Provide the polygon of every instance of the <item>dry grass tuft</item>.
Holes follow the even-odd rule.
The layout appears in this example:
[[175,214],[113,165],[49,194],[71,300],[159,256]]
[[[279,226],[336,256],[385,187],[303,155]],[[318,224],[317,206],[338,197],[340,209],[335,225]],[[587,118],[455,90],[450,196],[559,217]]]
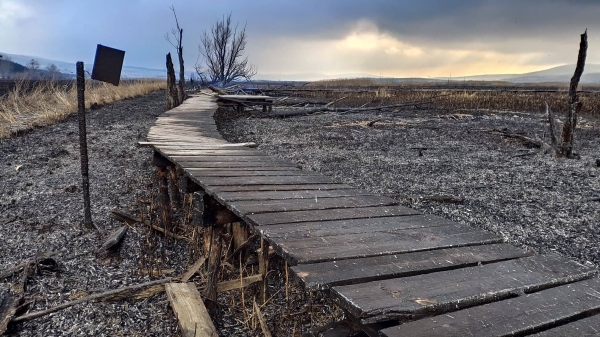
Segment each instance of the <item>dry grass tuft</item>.
[[[77,111],[77,93],[76,86],[72,83],[49,81],[39,81],[33,84],[21,80],[4,97],[0,97],[0,139],[10,137],[18,131],[56,123]],[[96,81],[86,81],[85,99],[87,109],[94,103],[99,106],[125,99],[141,96],[166,87],[165,80],[142,79],[138,80],[124,81],[118,86]]]

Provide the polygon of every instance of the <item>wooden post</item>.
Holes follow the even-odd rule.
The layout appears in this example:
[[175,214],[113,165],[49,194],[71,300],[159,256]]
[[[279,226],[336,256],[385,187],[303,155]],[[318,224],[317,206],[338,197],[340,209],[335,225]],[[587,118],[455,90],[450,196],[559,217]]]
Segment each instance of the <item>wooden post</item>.
[[[231,225],[231,230],[233,238],[232,252],[234,252],[247,241],[249,237],[249,233],[248,226],[243,222],[233,222]],[[242,253],[242,262],[246,258],[244,250],[240,253]]]
[[180,209],[182,206],[181,199],[181,195],[179,187],[179,177],[178,170],[176,166],[173,165],[168,167],[169,175],[171,184],[170,185],[170,194],[172,203],[174,208]]
[[157,176],[158,182],[159,194],[159,198],[160,218],[162,227],[166,231],[171,230],[172,224],[172,212],[170,199],[169,195],[169,191],[168,176],[167,167],[169,166],[170,162],[157,152],[154,151],[153,162],[156,167]]
[[267,279],[268,268],[269,254],[269,244],[265,239],[261,237],[261,247],[258,253],[259,269],[259,274],[262,275],[261,298],[261,304],[264,304],[267,300],[267,288],[268,284]]
[[262,106],[262,112],[267,112],[267,106],[268,105],[264,104]]
[[208,273],[205,297],[214,302],[216,301],[219,268],[221,263],[221,250],[222,248],[221,233],[224,227],[220,226],[213,226],[205,229],[205,231],[209,233],[208,238],[209,236],[210,245],[208,257]]

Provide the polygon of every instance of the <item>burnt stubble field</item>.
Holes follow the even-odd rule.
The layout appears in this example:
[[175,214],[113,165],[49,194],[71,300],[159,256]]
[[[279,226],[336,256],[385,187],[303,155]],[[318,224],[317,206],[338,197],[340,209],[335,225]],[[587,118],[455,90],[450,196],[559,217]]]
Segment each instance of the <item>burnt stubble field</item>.
[[544,113],[484,109],[436,109],[408,108],[343,113],[329,112],[298,117],[270,119],[241,118],[221,120],[220,129],[227,140],[236,142],[255,141],[260,149],[274,156],[298,162],[307,170],[317,171],[351,185],[397,198],[405,205],[427,214],[433,214],[500,234],[509,242],[519,246],[527,246],[537,252],[555,252],[589,265],[600,264],[600,201],[600,120],[587,114],[580,118],[575,137],[575,148],[581,159],[566,159],[543,153],[531,143],[505,135],[516,134],[548,140],[548,122]]

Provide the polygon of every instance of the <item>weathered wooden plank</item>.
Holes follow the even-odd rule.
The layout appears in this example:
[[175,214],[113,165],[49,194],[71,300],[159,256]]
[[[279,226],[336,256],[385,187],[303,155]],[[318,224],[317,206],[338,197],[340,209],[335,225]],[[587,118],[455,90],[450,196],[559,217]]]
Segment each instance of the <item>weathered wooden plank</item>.
[[368,218],[421,214],[417,211],[403,206],[380,206],[378,207],[357,208],[307,211],[297,211],[273,213],[256,214],[247,216],[246,220],[252,224],[257,226],[289,223],[308,222],[334,220]]
[[[204,185],[217,185],[221,186],[228,185],[279,185],[308,184],[320,184],[335,183],[332,178],[324,176],[314,175],[308,176],[260,176],[238,177],[203,177],[198,181]],[[193,172],[188,173],[193,177],[196,178]]]
[[259,156],[263,157],[265,154],[257,150],[250,150],[252,149],[244,150],[216,150],[208,149],[204,150],[200,149],[199,150],[187,149],[179,149],[167,147],[159,146],[157,148],[163,153],[170,156],[230,156]]
[[396,199],[375,195],[361,195],[354,196],[327,198],[299,199],[271,200],[254,200],[229,202],[228,206],[233,212],[241,215],[252,214],[276,212],[282,212],[304,210],[321,210],[328,209],[351,208],[395,205],[399,203]]
[[171,157],[183,168],[204,168],[211,169],[218,168],[229,169],[233,168],[240,169],[251,169],[255,170],[266,169],[270,169],[274,170],[276,166],[284,170],[292,168],[300,168],[301,166],[292,162],[276,161],[271,160],[271,161],[241,162],[230,161],[222,162],[208,162],[196,161],[198,162],[190,161],[191,162],[178,160],[177,157]]
[[275,170],[271,171],[267,170],[253,170],[249,169],[245,170],[238,170],[216,169],[211,171],[188,168],[187,171],[191,173],[197,177],[234,177],[257,176],[298,176],[303,175],[310,176],[321,175],[311,171],[294,170],[293,168],[290,170]]
[[356,189],[341,189],[337,190],[303,190],[281,191],[256,191],[234,192],[220,192],[218,195],[220,201],[227,202],[247,200],[275,200],[298,199],[308,199],[315,200],[315,198],[327,198],[351,196],[364,195],[372,195],[372,193],[364,190]]
[[455,225],[451,226],[444,226],[392,231],[382,231],[369,233],[345,234],[335,236],[286,239],[286,238],[268,239],[273,243],[275,251],[286,259],[292,264],[303,264],[383,255],[398,254],[417,251],[473,245],[496,243],[502,242],[502,238],[496,234],[486,231],[474,229],[466,225]]
[[261,156],[257,155],[251,156],[224,156],[202,155],[169,155],[172,159],[178,162],[180,161],[185,162],[226,162],[230,161],[237,162],[268,162],[270,166],[274,162],[273,157],[269,156]]
[[507,298],[523,292],[527,293],[591,277],[596,274],[596,270],[555,255],[539,255],[484,265],[409,277],[369,282],[353,285],[333,287],[332,293],[338,303],[355,317],[361,319],[363,323],[371,323],[384,320],[397,319],[401,321],[415,316],[438,314]]
[[168,298],[179,322],[183,336],[188,337],[196,337],[201,336],[214,337],[218,335],[214,326],[201,298],[200,294],[193,283],[167,283],[165,287]]
[[258,230],[264,235],[273,239],[278,238],[292,239],[297,238],[313,238],[317,239],[323,237],[347,234],[367,233],[381,231],[391,231],[452,225],[457,225],[457,223],[440,217],[429,215],[407,215],[403,216],[397,216],[373,218],[366,218],[326,221],[295,223],[280,224],[261,226]]
[[[391,337],[446,336],[522,336],[549,327],[560,324],[589,313],[596,313],[600,308],[600,283],[598,279],[591,279],[549,289],[532,294],[463,310],[449,314],[443,315],[421,320],[382,330],[383,335]],[[547,331],[535,336],[584,336],[587,330],[588,335],[598,336],[600,325],[597,317],[584,322],[578,320],[579,324],[568,325]],[[588,322],[593,326],[586,326]]]
[[350,189],[354,188],[345,184],[305,184],[283,185],[272,185],[266,184],[264,185],[259,185],[239,186],[241,185],[223,186],[215,185],[207,186],[206,188],[210,193],[231,192],[265,191],[290,191],[313,190],[323,190],[346,189]]
[[[217,168],[213,167],[202,167],[203,163],[201,162],[178,162],[179,165],[183,167],[187,170],[195,170],[201,172],[200,174],[203,175],[203,172],[209,172],[221,170],[230,172],[235,171],[277,171],[300,172],[312,172],[310,171],[302,171],[299,167],[293,166],[256,166],[252,163],[247,163],[248,166],[234,167],[221,167]],[[201,167],[196,167],[197,164]]]
[[410,276],[476,265],[480,263],[488,263],[524,257],[532,254],[526,251],[504,243],[491,244],[432,250],[363,258],[297,265],[291,268],[302,281],[308,290],[322,290],[333,286],[353,284],[385,279]]
[[[600,336],[600,314],[596,313],[595,315],[564,325],[532,335],[530,337],[561,337],[570,336],[585,337]],[[589,289],[588,295],[592,294],[594,290],[597,296],[600,291],[597,287],[593,289]],[[583,306],[577,306],[576,310],[581,310]],[[566,300],[567,303],[572,302],[571,298]],[[587,282],[586,280],[581,282]]]

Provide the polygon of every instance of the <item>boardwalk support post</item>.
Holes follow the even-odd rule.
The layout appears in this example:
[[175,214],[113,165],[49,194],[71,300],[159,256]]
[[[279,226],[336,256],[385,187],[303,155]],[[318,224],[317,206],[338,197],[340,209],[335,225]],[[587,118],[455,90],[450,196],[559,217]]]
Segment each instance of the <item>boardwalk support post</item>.
[[259,269],[259,274],[262,275],[261,296],[261,304],[266,303],[267,299],[267,286],[268,284],[267,279],[269,256],[269,244],[265,239],[261,237],[261,247],[258,253]]
[[162,226],[165,231],[171,229],[172,225],[172,212],[170,199],[169,195],[169,191],[168,176],[167,167],[173,165],[158,152],[154,152],[153,158],[153,162],[156,167],[157,176],[158,180],[159,196],[160,222]]

